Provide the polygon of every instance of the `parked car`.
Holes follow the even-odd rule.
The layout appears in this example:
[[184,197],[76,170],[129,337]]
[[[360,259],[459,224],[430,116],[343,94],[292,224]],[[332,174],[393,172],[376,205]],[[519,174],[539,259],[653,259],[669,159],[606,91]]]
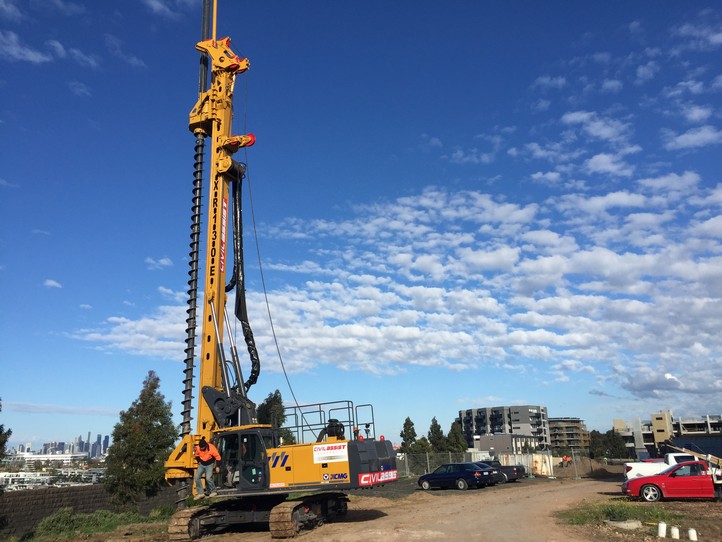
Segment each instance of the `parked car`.
[[622,486],[622,493],[631,497],[638,497],[648,502],[656,502],[663,498],[713,498],[722,496],[722,486],[716,479],[708,464],[703,461],[691,461],[671,466],[659,474],[637,477],[626,480]]
[[490,484],[491,473],[475,464],[467,461],[467,463],[451,463],[442,465],[432,472],[420,476],[418,480],[418,484],[422,489],[427,490],[433,488],[455,488],[464,490],[470,487],[476,488],[483,487]]
[[504,483],[506,480],[504,475],[499,468],[493,466],[486,462],[476,462],[474,463],[483,469],[488,472],[488,476],[490,477],[491,481],[490,485],[495,485],[499,483]]
[[627,462],[624,464],[625,468],[624,478],[628,480],[636,477],[653,475],[658,474],[665,470],[670,466],[682,463],[697,460],[694,456],[683,453],[667,453],[663,458],[655,459],[649,459],[637,462]]
[[526,468],[522,465],[502,465],[499,461],[493,460],[485,460],[483,463],[500,471],[502,478],[501,482],[512,482],[517,480],[526,476]]

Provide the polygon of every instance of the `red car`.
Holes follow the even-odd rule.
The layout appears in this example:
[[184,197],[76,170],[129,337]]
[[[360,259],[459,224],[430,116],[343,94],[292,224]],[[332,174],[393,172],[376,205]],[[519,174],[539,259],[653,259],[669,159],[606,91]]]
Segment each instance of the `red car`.
[[716,484],[710,468],[706,462],[700,461],[689,461],[672,466],[658,474],[633,478],[624,482],[622,486],[622,493],[631,497],[638,497],[648,502],[655,502],[663,498],[715,498],[716,495],[720,495],[720,485]]

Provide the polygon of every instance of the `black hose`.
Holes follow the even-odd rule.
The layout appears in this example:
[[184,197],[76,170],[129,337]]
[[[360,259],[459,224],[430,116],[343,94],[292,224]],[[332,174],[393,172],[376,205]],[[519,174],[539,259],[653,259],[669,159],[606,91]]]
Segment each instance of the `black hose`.
[[247,305],[245,285],[243,245],[242,202],[242,195],[241,184],[246,167],[240,167],[240,174],[232,182],[232,207],[233,229],[234,265],[230,281],[226,287],[226,292],[235,288],[236,292],[234,314],[241,324],[243,334],[251,363],[251,370],[248,380],[243,384],[246,391],[257,382],[260,371],[260,362],[257,349],[247,313]]

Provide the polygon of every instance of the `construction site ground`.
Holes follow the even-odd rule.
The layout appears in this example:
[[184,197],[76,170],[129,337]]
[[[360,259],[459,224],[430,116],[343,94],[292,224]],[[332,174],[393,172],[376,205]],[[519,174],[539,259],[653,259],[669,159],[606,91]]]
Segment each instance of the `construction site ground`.
[[[467,540],[484,540],[488,542],[580,542],[649,541],[656,540],[656,525],[649,524],[634,532],[604,525],[571,526],[560,523],[555,513],[577,506],[581,503],[626,499],[620,494],[621,473],[598,470],[594,476],[579,477],[570,469],[564,469],[553,478],[534,477],[493,487],[463,491],[453,490],[438,490],[424,491],[418,488],[415,478],[401,480],[383,487],[350,493],[349,513],[340,521],[319,526],[312,531],[301,533],[295,540],[334,542],[367,542],[372,539],[388,541]],[[681,538],[686,539],[688,528],[695,528],[699,541],[722,541],[722,504],[712,501],[697,502],[671,501],[655,504],[639,503],[640,506],[663,506],[695,518],[691,524],[679,524]],[[168,542],[161,523],[155,525],[127,526],[109,535],[86,538],[94,542]],[[265,527],[244,529],[203,537],[204,542],[271,542],[271,535]]]

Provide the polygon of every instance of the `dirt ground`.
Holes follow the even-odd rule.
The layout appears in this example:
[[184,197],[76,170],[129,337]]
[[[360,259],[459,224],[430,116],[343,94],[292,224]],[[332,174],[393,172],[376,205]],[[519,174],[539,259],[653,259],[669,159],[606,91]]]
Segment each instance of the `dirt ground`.
[[[555,516],[556,512],[575,507],[581,503],[621,499],[621,479],[616,476],[602,479],[579,479],[570,477],[551,479],[537,477],[483,489],[463,491],[451,490],[422,491],[416,487],[416,480],[404,480],[379,488],[351,494],[348,515],[339,522],[326,524],[299,535],[295,541],[366,542],[371,539],[389,541],[484,540],[488,542],[641,542],[656,540],[656,526],[647,525],[640,531],[631,533],[602,525],[580,527],[560,524]],[[653,505],[639,502],[640,506],[664,506],[688,512],[695,516],[707,515],[709,521],[700,525],[679,526],[685,540],[688,527],[696,527],[700,541],[722,540],[720,527],[722,505],[715,502],[670,502]],[[270,533],[265,529],[255,531],[243,530],[203,537],[204,542],[271,542]],[[167,536],[158,532],[141,534],[128,528],[102,540],[110,542],[167,542]]]
[[[318,539],[330,542],[361,542],[373,538],[388,541],[423,540],[467,540],[482,539],[489,542],[585,542],[590,539],[556,524],[553,513],[586,499],[603,498],[608,491],[616,489],[607,482],[546,480],[536,478],[484,489],[462,492],[451,490],[417,491],[402,499],[393,501],[366,497],[352,500],[348,516],[344,522],[322,526]],[[315,540],[314,533],[309,533],[309,540]]]

